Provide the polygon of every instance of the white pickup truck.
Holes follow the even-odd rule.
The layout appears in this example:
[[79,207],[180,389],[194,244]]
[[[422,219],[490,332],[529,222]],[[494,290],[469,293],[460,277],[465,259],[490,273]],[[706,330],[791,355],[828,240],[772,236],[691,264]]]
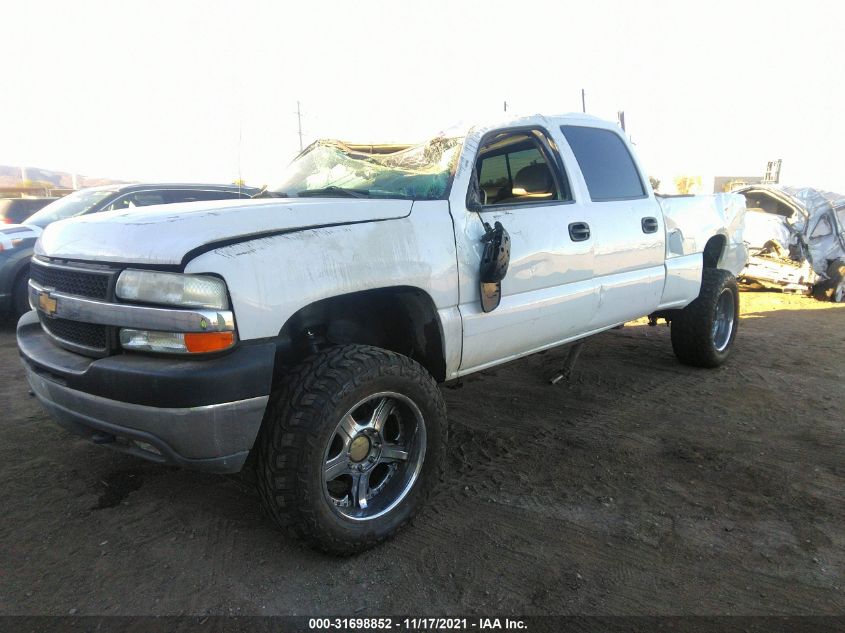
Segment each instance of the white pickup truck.
[[342,554],[360,551],[392,535],[413,516],[438,478],[446,443],[446,411],[437,383],[583,338],[646,315],[671,321],[672,347],[682,363],[715,368],[729,356],[738,325],[738,295],[734,276],[747,262],[742,233],[744,198],[734,195],[656,199],[623,133],[614,125],[583,115],[521,117],[437,137],[421,145],[356,145],[333,141],[317,141],[292,162],[278,187],[253,200],[200,202],[101,213],[50,224],[36,245],[29,288],[32,311],[21,317],[16,334],[31,389],[61,425],[98,443],[153,460],[216,472],[253,470],[263,502],[273,519],[320,549]]

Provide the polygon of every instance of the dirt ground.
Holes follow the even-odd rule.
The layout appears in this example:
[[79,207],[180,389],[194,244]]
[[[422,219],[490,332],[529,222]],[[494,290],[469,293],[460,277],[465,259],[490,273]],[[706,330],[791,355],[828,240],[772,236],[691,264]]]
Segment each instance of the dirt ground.
[[672,355],[668,328],[638,322],[589,340],[571,384],[548,385],[548,380],[567,353],[558,349],[479,374],[444,389],[450,418],[449,475],[435,497],[410,528],[382,547],[348,560],[319,555],[282,536],[259,511],[257,498],[231,479],[154,465],[95,446],[56,427],[27,392],[10,322],[0,328],[0,514],[0,614],[414,614],[845,614],[845,307],[771,293],[742,293],[743,317],[733,360],[720,370],[696,370],[679,365]]

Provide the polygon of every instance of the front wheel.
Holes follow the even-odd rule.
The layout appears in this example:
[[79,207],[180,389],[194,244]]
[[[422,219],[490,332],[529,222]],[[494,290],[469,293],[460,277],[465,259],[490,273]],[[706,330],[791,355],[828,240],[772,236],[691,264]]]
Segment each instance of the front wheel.
[[821,284],[823,297],[816,296],[819,298],[828,299],[833,302],[838,303],[845,301],[845,263],[841,260],[837,260],[830,263],[827,271],[828,281]]
[[20,318],[22,315],[31,310],[29,303],[28,287],[29,275],[29,268],[20,273],[16,279],[13,288],[12,295],[12,299],[14,314],[16,318]]
[[336,346],[310,357],[289,373],[271,400],[257,445],[257,477],[262,503],[275,522],[322,551],[342,555],[354,554],[378,544],[406,525],[425,500],[440,474],[445,430],[445,405],[435,381],[421,366],[409,358],[382,349],[359,345]]
[[730,272],[718,269],[706,268],[703,272],[702,283],[699,297],[673,317],[671,323],[671,342],[676,356],[682,363],[694,366],[710,368],[717,367],[724,363],[730,355],[737,331],[739,320],[739,294],[736,280]]

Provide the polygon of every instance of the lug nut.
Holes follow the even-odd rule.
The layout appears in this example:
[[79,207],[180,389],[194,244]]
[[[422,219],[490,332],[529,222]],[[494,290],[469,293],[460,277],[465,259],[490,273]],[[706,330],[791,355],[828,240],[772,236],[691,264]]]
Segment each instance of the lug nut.
[[375,462],[375,456],[370,456],[368,461],[372,463],[373,462]]
[[363,471],[363,465],[359,465],[357,468],[358,471]]

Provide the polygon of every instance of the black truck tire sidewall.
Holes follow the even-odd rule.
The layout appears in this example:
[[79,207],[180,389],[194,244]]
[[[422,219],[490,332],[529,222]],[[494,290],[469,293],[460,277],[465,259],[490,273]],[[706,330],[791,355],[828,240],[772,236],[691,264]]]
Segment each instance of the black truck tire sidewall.
[[[307,359],[287,375],[277,393],[273,395],[258,442],[257,477],[263,505],[275,522],[319,550],[340,555],[353,554],[371,547],[390,537],[407,524],[423,503],[442,474],[446,423],[445,406],[434,379],[420,365],[408,358],[382,349],[360,345],[347,345],[330,348]],[[426,432],[426,451],[421,471],[412,488],[397,506],[382,516],[364,521],[354,521],[335,512],[323,492],[323,466],[325,450],[342,416],[363,399],[378,392],[396,392],[412,400],[421,412]]]
[[[711,268],[704,268],[702,276],[702,283],[699,296],[672,319],[671,328],[671,337],[673,349],[677,357],[682,363],[699,367],[712,368],[720,366],[730,357],[738,330],[740,302],[736,279],[729,271]],[[713,339],[713,328],[718,300],[725,290],[733,295],[734,307],[733,325],[727,344],[723,350],[718,350]]]

